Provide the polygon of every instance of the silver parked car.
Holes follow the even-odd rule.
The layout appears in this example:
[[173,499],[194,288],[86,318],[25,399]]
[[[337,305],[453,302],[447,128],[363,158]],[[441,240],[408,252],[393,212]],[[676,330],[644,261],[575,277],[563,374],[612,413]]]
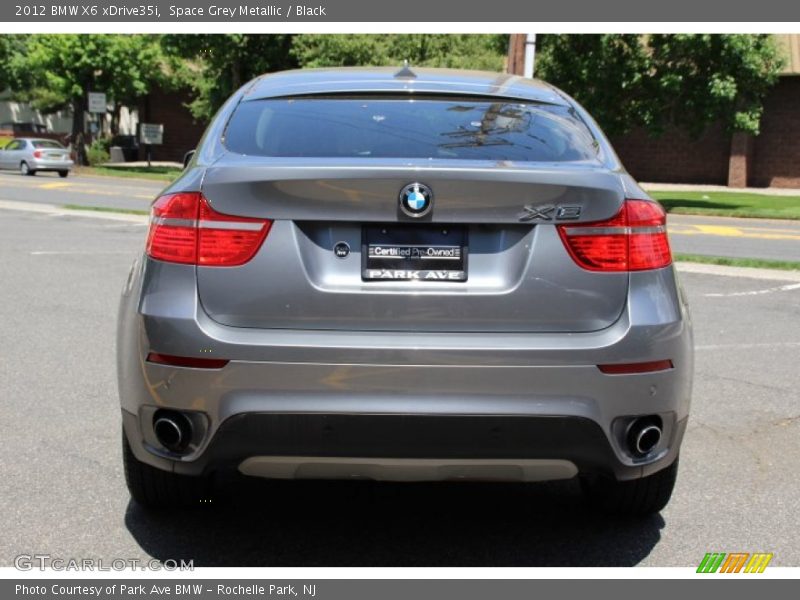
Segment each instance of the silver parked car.
[[670,499],[689,410],[693,363],[691,327],[684,297],[676,281],[662,210],[628,175],[592,118],[573,99],[544,82],[485,72],[377,68],[293,71],[258,77],[233,94],[214,119],[183,174],[154,203],[145,251],[132,267],[121,301],[118,335],[118,363],[126,479],[133,498],[146,506],[201,502],[214,492],[214,476],[227,470],[267,478],[362,478],[401,481],[446,480],[537,481],[579,477],[590,501],[607,510],[636,515],[659,511]]
[[56,171],[62,177],[67,177],[73,166],[68,150],[58,142],[50,139],[28,138],[16,138],[7,144],[4,148],[0,149],[0,168],[7,169],[19,170],[22,175],[33,175],[41,171]]

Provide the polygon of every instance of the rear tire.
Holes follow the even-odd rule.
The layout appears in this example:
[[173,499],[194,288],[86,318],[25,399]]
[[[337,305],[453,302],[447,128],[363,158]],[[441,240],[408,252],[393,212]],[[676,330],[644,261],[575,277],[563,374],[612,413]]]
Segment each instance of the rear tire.
[[34,176],[36,175],[36,171],[31,169],[27,163],[23,161],[20,165],[20,171],[21,175],[26,176]]
[[122,437],[123,461],[126,484],[133,499],[139,504],[148,508],[165,508],[198,506],[210,503],[212,490],[210,478],[206,477],[200,477],[181,475],[159,469],[138,460],[135,456],[123,430]]
[[64,178],[65,178],[69,175],[69,171],[65,170],[58,171],[59,177]]
[[592,479],[585,479],[581,482],[585,496],[593,507],[607,513],[626,516],[645,516],[659,512],[666,506],[670,499],[676,480],[678,468],[678,458],[670,466],[648,476],[638,479],[626,481],[617,481],[608,477],[599,477]]

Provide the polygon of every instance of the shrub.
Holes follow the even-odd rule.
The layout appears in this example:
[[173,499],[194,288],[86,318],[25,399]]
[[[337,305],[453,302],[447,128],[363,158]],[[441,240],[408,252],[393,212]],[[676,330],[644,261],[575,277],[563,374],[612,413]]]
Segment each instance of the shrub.
[[110,159],[109,149],[110,145],[110,138],[98,138],[92,142],[87,151],[87,157],[88,161],[91,166],[97,166],[108,162]]

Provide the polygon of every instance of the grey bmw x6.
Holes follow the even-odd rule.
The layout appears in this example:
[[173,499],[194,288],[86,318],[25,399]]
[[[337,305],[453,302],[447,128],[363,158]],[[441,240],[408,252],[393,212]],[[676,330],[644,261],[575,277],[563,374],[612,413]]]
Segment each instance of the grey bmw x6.
[[590,503],[609,511],[642,515],[663,509],[671,494],[688,415],[693,366],[692,332],[687,307],[673,267],[663,211],[626,172],[594,120],[572,98],[544,82],[494,73],[425,69],[374,69],[295,70],[259,77],[235,92],[214,118],[183,174],[154,201],[145,249],[133,265],[122,296],[118,332],[118,369],[126,479],[134,500],[152,507],[200,502],[211,496],[225,471],[266,478],[361,478],[396,481],[467,480],[530,482],[578,477]]

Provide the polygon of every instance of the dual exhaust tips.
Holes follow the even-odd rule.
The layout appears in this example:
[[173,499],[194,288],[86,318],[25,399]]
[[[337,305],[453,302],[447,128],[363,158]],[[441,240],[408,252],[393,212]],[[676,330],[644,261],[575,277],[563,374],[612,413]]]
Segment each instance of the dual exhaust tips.
[[188,448],[193,436],[193,426],[191,421],[186,415],[176,411],[162,410],[158,410],[153,417],[153,431],[158,442],[165,448],[170,451],[177,453],[182,453]]
[[656,416],[650,417],[642,417],[634,419],[628,426],[626,437],[626,441],[629,452],[636,457],[641,457],[645,456],[651,452],[658,446],[661,441],[663,430],[661,418]]

